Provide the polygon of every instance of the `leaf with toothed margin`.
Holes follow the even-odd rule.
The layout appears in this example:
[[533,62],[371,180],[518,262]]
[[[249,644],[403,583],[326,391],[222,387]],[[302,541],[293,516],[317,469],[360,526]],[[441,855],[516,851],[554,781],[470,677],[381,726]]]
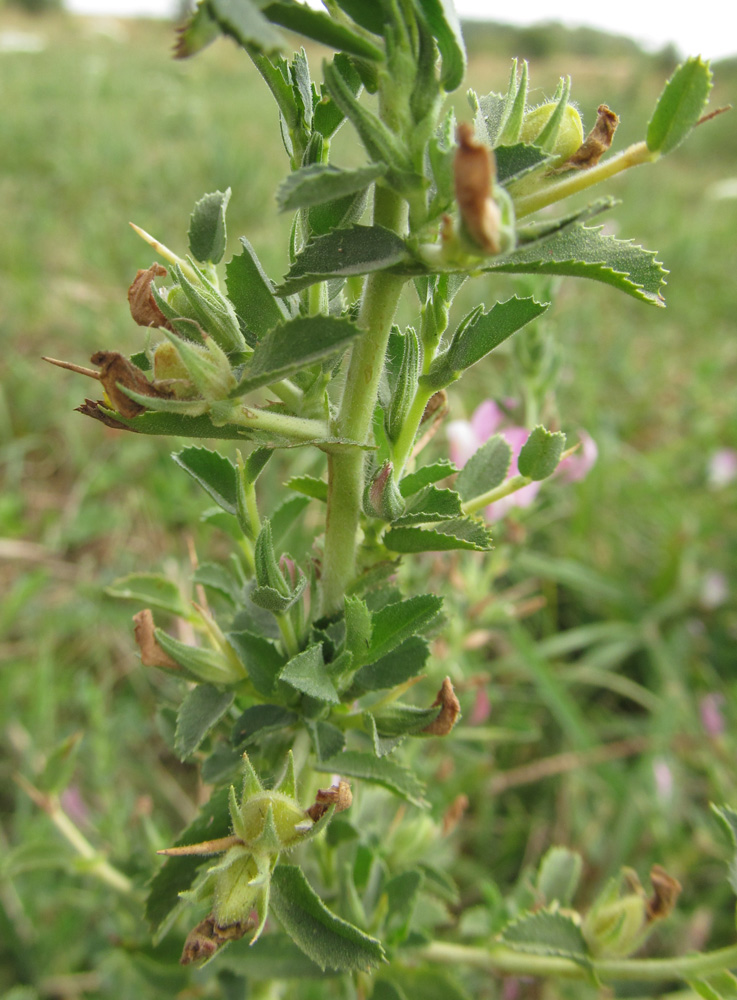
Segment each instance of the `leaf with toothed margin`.
[[228,296],[234,308],[247,343],[252,347],[274,327],[290,318],[287,308],[275,295],[272,284],[265,272],[252,246],[244,236],[239,239],[243,247],[243,253],[233,257],[226,266],[226,281]]
[[361,275],[384,269],[413,260],[404,241],[390,230],[380,226],[353,225],[349,228],[335,230],[310,242],[296,258],[277,293],[282,296],[290,295],[314,283],[332,277]]
[[271,910],[294,943],[314,962],[323,969],[332,969],[346,972],[365,971],[382,963],[385,959],[383,947],[379,941],[330,912],[309,884],[300,868],[292,865],[277,865],[271,879]]
[[545,241],[492,260],[480,269],[488,273],[514,273],[551,274],[574,277],[585,277],[605,283],[649,304],[660,306],[665,304],[661,291],[667,272],[655,257],[655,252],[648,251],[630,241],[619,240],[613,236],[604,234],[601,227],[576,226]]
[[222,34],[220,27],[211,15],[205,2],[201,2],[190,18],[177,32],[177,37],[174,48],[174,57],[178,59],[187,58],[201,51],[210,44]]
[[208,494],[221,508],[232,515],[236,515],[236,468],[227,458],[207,448],[190,447],[172,455],[174,462],[187,472]]
[[570,917],[552,909],[523,914],[504,928],[501,935],[501,942],[514,950],[527,954],[551,956],[566,958],[584,966],[589,965],[590,959],[588,948],[579,925]]
[[277,202],[281,211],[295,210],[314,206],[360,192],[385,173],[387,168],[382,164],[378,163],[351,170],[339,168],[330,164],[317,163],[306,166],[290,174],[277,190]]
[[384,60],[384,53],[375,43],[367,39],[336,19],[325,11],[314,10],[304,5],[295,3],[290,0],[274,0],[261,5],[264,15],[272,22],[321,44],[364,59],[379,61]]
[[460,550],[489,551],[492,547],[490,530],[478,521],[467,517],[444,522],[432,530],[418,527],[402,527],[390,529],[383,538],[385,547],[391,551],[402,553]]
[[208,10],[212,17],[218,24],[222,32],[232,38],[240,45],[248,50],[252,49],[267,55],[274,55],[286,48],[286,43],[283,35],[275,29],[260,8],[264,4],[252,2],[252,0],[208,0]]
[[385,757],[379,758],[373,754],[354,751],[346,751],[326,760],[315,763],[315,770],[339,774],[344,777],[354,777],[380,785],[416,805],[426,808],[428,804],[424,797],[425,788],[412,771]]
[[226,244],[226,227],[225,218],[227,207],[231,194],[229,187],[225,192],[218,191],[204,195],[196,204],[191,217],[188,235],[191,255],[198,261],[216,264],[222,259]]
[[184,699],[178,711],[175,741],[175,746],[181,760],[185,760],[195,752],[210,731],[220,720],[230,707],[234,699],[234,691],[221,691],[209,684],[201,684],[190,690]]

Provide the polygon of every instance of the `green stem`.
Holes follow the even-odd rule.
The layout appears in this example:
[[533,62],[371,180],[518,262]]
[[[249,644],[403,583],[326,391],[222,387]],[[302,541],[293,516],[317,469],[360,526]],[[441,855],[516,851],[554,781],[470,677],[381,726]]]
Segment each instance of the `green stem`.
[[329,429],[325,421],[293,416],[269,410],[245,406],[241,408],[234,408],[232,413],[228,417],[228,422],[252,429],[273,433],[297,441],[305,441],[323,440],[329,437]]
[[684,980],[699,978],[737,966],[737,945],[707,953],[664,959],[610,959],[592,960],[588,966],[563,957],[523,954],[503,945],[497,945],[489,949],[434,942],[414,954],[421,960],[448,965],[463,964],[495,973],[541,976],[554,976],[572,979],[588,978],[592,973],[602,980],[665,981],[678,977]]
[[424,389],[418,385],[412,405],[403,424],[398,438],[392,452],[394,464],[395,480],[398,482],[410,457],[426,406],[434,391]]
[[516,217],[518,219],[611,177],[631,167],[655,161],[660,154],[652,152],[643,141],[629,147],[620,154],[586,170],[573,171],[563,179],[530,194],[515,198],[512,190]]
[[[384,272],[376,272],[366,279],[358,324],[365,332],[353,345],[339,412],[333,428],[336,438],[362,443],[369,439],[382,368],[392,321],[405,278]],[[346,589],[355,575],[357,536],[363,489],[364,454],[361,448],[351,447],[328,456],[328,500],[321,594],[321,614],[328,614],[341,606]],[[404,231],[407,204],[391,190],[376,187],[373,222],[395,231]]]
[[462,505],[463,513],[467,515],[473,514],[492,503],[505,497],[531,484],[533,480],[529,478],[518,474],[507,480],[499,486],[471,499]]

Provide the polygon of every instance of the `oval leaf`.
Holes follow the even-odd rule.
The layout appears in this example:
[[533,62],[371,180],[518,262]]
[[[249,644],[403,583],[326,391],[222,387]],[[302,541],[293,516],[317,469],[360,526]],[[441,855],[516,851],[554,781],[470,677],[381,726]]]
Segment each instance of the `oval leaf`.
[[234,695],[232,691],[223,692],[210,685],[199,685],[188,692],[178,711],[175,741],[175,747],[183,761],[194,753],[212,728],[217,724],[233,702]]
[[203,196],[196,204],[190,220],[189,233],[189,246],[193,257],[200,262],[218,263],[222,259],[226,244],[226,234],[225,215],[231,192],[229,187],[225,192],[218,191]]
[[649,149],[662,155],[668,153],[684,140],[696,124],[703,113],[712,85],[712,76],[708,63],[703,62],[700,57],[693,57],[677,68],[667,83],[659,99],[648,127],[646,141]]
[[560,461],[566,439],[564,434],[560,432],[549,432],[539,424],[531,433],[521,450],[518,459],[518,468],[521,475],[536,481],[549,477],[556,469]]

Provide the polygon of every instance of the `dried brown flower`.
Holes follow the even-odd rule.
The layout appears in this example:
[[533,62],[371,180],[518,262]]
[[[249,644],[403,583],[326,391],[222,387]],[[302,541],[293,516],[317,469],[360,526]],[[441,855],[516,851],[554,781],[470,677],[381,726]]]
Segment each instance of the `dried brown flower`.
[[453,728],[460,714],[460,704],[455,694],[450,678],[446,676],[436,698],[431,707],[441,706],[440,711],[435,719],[421,731],[429,735],[438,736],[447,735]]

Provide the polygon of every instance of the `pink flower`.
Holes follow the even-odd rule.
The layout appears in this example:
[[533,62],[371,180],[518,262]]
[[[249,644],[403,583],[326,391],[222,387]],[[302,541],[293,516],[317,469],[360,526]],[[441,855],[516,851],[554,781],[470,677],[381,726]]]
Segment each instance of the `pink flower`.
[[722,706],[725,700],[724,695],[719,693],[709,693],[701,698],[699,705],[700,716],[702,725],[705,732],[708,736],[713,738],[722,734],[725,729],[725,724],[722,712]]
[[722,448],[713,452],[708,463],[707,474],[709,485],[715,489],[727,486],[737,478],[737,450],[730,448]]
[[[518,474],[518,456],[530,433],[525,427],[504,422],[509,419],[494,400],[486,400],[477,407],[469,421],[462,420],[452,421],[447,428],[451,461],[461,469],[480,446],[494,434],[498,434],[506,440],[511,449],[510,477]],[[596,460],[598,452],[595,441],[583,430],[579,435],[583,447],[560,463],[559,469],[562,476],[570,483],[584,478]],[[489,520],[497,520],[503,517],[514,507],[527,508],[534,502],[541,484],[536,481],[486,507],[486,515]],[[515,406],[515,400],[506,400],[509,410]]]

